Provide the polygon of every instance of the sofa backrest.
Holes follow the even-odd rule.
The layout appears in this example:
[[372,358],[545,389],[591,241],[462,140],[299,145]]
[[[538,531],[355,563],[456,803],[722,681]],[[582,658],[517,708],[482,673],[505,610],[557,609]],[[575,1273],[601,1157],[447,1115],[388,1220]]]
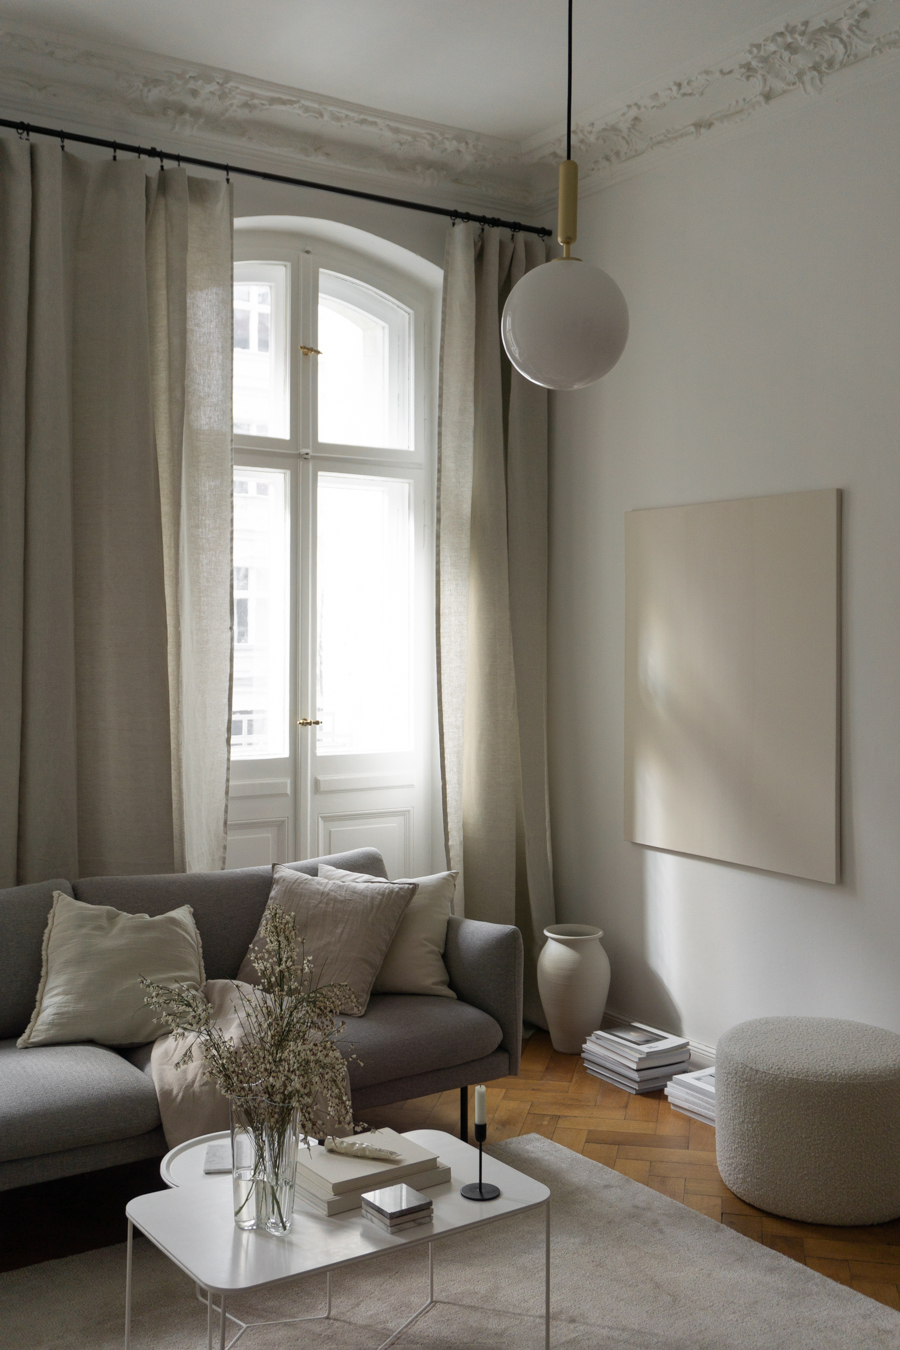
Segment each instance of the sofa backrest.
[[63,879],[52,879],[48,881],[0,890],[0,957],[4,966],[0,982],[0,1040],[20,1036],[28,1023],[34,1009],[41,972],[43,938],[54,890],[73,896],[70,882]]
[[[25,1029],[33,1011],[41,973],[43,936],[55,889],[86,903],[105,905],[130,913],[161,914],[185,904],[191,905],[201,938],[207,979],[234,978],[258,926],[268,897],[272,876],[271,866],[217,872],[90,878],[71,883],[59,879],[0,891],[0,949],[5,970],[0,981],[0,1039],[16,1037]],[[387,877],[383,858],[376,849],[368,848],[290,864],[293,869],[315,876],[320,861],[340,868],[379,877]]]

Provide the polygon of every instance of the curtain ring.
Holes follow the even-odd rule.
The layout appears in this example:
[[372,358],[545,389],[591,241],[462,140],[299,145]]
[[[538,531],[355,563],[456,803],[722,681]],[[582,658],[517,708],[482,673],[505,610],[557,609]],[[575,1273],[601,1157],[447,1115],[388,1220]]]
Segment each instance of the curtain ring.
[[65,153],[65,136],[64,132],[60,131],[59,134],[60,143],[61,151]]
[[113,142],[113,154],[112,158],[115,163],[117,160],[117,143]]
[[226,164],[225,168],[226,174],[226,184],[230,184],[231,181],[230,176],[230,166]]
[[19,124],[16,130],[19,139],[29,141],[30,139],[30,128],[24,121]]
[[160,171],[164,172],[165,168],[163,152],[158,152],[159,156],[160,166]]

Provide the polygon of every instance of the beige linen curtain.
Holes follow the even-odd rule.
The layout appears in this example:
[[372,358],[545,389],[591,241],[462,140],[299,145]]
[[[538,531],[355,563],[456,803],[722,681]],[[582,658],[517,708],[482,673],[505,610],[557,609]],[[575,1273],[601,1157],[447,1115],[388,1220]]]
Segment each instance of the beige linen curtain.
[[231,603],[231,221],[230,190],[217,182],[189,180],[181,169],[149,178],[140,161],[84,161],[49,143],[33,145],[0,139],[0,731],[0,886],[59,876],[170,871],[223,865],[227,789]]
[[537,238],[455,223],[448,233],[445,262],[439,425],[437,582],[438,695],[447,865],[461,870],[460,905],[469,917],[519,925],[526,947],[526,1018],[544,1025],[533,974],[545,927],[554,921],[547,772],[546,713],[548,517],[547,393],[511,369],[501,344],[499,318],[508,290],[527,270],[546,261],[545,247]]

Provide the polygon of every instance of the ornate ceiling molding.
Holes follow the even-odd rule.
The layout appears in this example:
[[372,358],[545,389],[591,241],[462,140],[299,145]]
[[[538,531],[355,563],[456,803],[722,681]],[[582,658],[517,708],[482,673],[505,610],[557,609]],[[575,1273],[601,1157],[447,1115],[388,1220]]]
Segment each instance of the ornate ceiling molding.
[[501,139],[375,110],[210,67],[55,33],[19,21],[0,22],[0,103],[34,116],[77,117],[82,123],[163,140],[164,134],[186,151],[188,140],[219,147],[226,159],[260,152],[290,163],[298,174],[306,166],[393,181],[394,190],[427,192],[459,186],[480,200],[519,206],[527,196],[527,170],[518,163],[518,145]]
[[[70,120],[71,128],[151,138],[177,150],[201,145],[221,158],[276,161],[301,175],[312,170],[334,181],[470,207],[529,214],[545,209],[553,199],[556,165],[564,153],[564,137],[550,131],[523,144],[375,110],[213,68],[86,40],[16,21],[0,22],[0,102],[6,111],[45,120]],[[785,96],[817,95],[850,67],[900,48],[900,0],[856,0],[840,13],[825,11],[799,22],[789,22],[725,61],[633,99],[624,108],[578,121],[573,130],[573,144],[588,191],[654,161],[656,152],[680,146],[750,118]]]
[[[573,155],[578,159],[583,177],[598,187],[611,180],[621,167],[653,151],[669,148],[745,120],[790,93],[820,94],[837,74],[871,57],[900,49],[900,5],[897,0],[857,0],[835,17],[788,23],[717,67],[710,68],[629,103],[614,115],[581,121],[573,129]],[[565,137],[558,135],[552,139],[533,142],[522,157],[534,163],[559,161],[565,154]]]

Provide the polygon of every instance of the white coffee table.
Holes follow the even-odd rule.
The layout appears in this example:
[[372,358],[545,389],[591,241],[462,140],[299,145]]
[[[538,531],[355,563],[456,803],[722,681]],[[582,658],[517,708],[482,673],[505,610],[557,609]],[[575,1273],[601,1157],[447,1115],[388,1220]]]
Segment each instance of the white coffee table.
[[[230,1350],[249,1328],[273,1323],[244,1323],[226,1311],[229,1295],[314,1274],[326,1273],[326,1310],[320,1317],[281,1319],[294,1322],[331,1317],[330,1271],[410,1246],[428,1246],[428,1298],[410,1318],[377,1348],[384,1350],[438,1301],[434,1297],[434,1243],[451,1235],[543,1207],[545,1215],[544,1270],[544,1348],[549,1350],[550,1193],[547,1187],[495,1159],[484,1156],[484,1179],[500,1186],[500,1198],[485,1202],[472,1202],[459,1195],[460,1185],[477,1180],[477,1150],[447,1133],[420,1129],[404,1136],[436,1152],[452,1170],[452,1182],[428,1190],[434,1202],[433,1222],[392,1235],[379,1229],[356,1210],[331,1218],[323,1217],[298,1200],[292,1230],[284,1236],[238,1230],[234,1222],[231,1175],[203,1175],[203,1165],[207,1143],[227,1139],[227,1134],[205,1136],[173,1150],[162,1161],[161,1174],[171,1189],[138,1197],[128,1203],[125,1350],[131,1349],[131,1314],[133,1231],[135,1227],[195,1282],[207,1307],[208,1349],[213,1350],[214,1312],[218,1312],[218,1350]],[[227,1321],[235,1322],[236,1333],[226,1345]]]

